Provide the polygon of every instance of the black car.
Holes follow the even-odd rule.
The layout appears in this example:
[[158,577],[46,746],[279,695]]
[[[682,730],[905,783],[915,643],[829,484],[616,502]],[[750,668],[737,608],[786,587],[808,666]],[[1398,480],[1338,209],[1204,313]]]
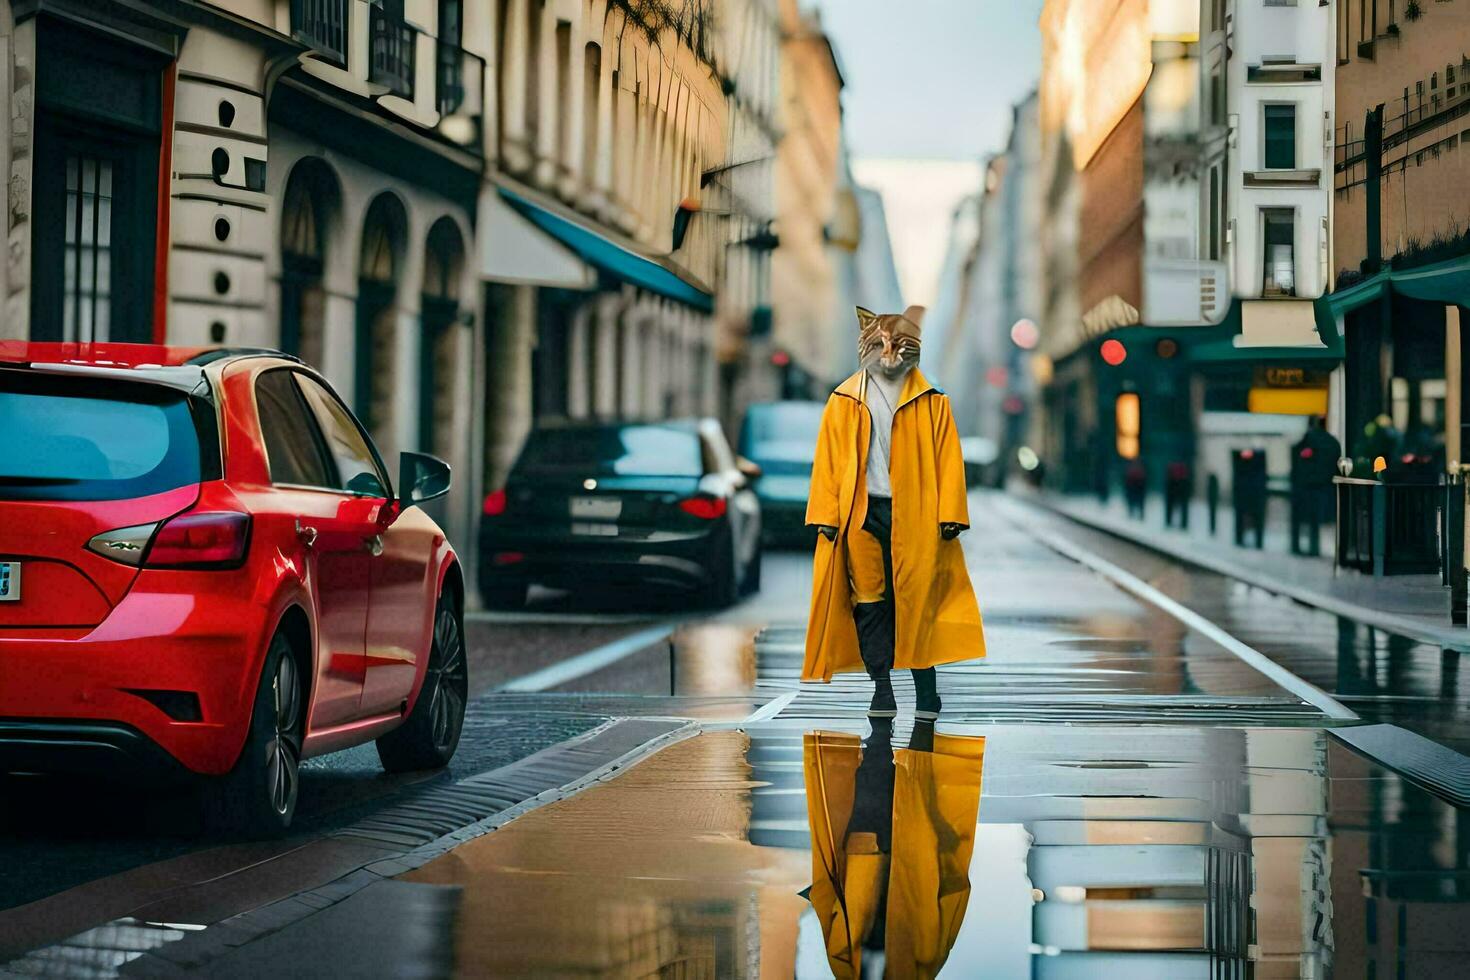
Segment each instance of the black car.
[[480,535],[480,590],[486,605],[503,608],[522,605],[531,583],[573,590],[616,587],[670,589],[697,593],[712,605],[726,605],[759,586],[761,511],[753,486],[760,469],[736,458],[715,419],[660,421],[559,421],[540,424],[529,436],[503,488],[485,497]]
[[824,404],[816,401],[779,401],[751,405],[747,411],[740,437],[740,453],[760,467],[763,475],[756,488],[761,503],[765,544],[778,546],[809,546],[815,541],[815,532],[804,525],[814,455]]

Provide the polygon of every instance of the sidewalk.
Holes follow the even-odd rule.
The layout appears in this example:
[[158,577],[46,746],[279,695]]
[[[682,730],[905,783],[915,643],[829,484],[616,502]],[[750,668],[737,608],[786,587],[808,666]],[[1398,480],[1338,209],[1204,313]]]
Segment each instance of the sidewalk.
[[[1121,495],[1102,503],[1092,496],[1026,491],[1017,496],[1079,522],[1189,563],[1357,622],[1453,650],[1470,651],[1470,629],[1452,626],[1449,620],[1449,594],[1437,575],[1389,576],[1379,579],[1353,571],[1333,568],[1333,526],[1322,526],[1322,558],[1291,555],[1286,501],[1271,500],[1262,550],[1234,545],[1234,515],[1227,506],[1219,509],[1215,536],[1209,535],[1207,507],[1201,501],[1192,502],[1188,530],[1164,527],[1163,499],[1155,494],[1148,499],[1144,521],[1129,518]],[[1245,539],[1253,545],[1253,534]]]

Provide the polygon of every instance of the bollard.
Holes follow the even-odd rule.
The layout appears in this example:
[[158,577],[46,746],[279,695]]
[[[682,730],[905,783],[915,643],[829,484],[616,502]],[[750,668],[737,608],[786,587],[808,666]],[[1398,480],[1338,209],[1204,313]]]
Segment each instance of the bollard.
[[1208,532],[1211,537],[1215,536],[1217,529],[1217,510],[1219,503],[1220,491],[1219,480],[1217,474],[1211,473],[1207,479],[1207,487],[1206,491],[1208,518]]
[[1372,573],[1374,578],[1382,578],[1384,574],[1384,565],[1386,542],[1386,486],[1381,482],[1376,482],[1372,487],[1370,516],[1372,539]]

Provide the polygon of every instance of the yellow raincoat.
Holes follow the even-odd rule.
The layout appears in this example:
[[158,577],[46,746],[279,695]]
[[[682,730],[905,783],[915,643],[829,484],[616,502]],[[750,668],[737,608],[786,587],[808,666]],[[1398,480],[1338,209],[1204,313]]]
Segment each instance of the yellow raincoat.
[[[896,603],[895,668],[908,670],[985,656],[981,617],[958,540],[942,540],[940,523],[969,524],[963,461],[948,397],[913,368],[907,376],[893,418],[889,465],[893,502],[891,545]],[[802,679],[829,681],[834,673],[863,670],[852,612],[852,603],[881,597],[884,579],[882,555],[875,539],[861,529],[867,513],[866,465],[873,421],[865,403],[867,374],[861,370],[839,385],[826,404],[815,454],[806,523],[839,528],[835,542],[819,535],[814,556],[813,588]]]
[[891,855],[876,854],[868,834],[849,834],[847,829],[854,804],[856,772],[864,749],[857,735],[817,731],[804,738],[804,765],[814,880],[807,895],[823,929],[829,965],[838,980],[860,977],[863,946],[880,913],[884,915],[887,976],[897,978],[936,978],[959,934],[972,888],[968,876],[981,793],[985,738],[935,734],[932,752],[897,749],[892,806]]

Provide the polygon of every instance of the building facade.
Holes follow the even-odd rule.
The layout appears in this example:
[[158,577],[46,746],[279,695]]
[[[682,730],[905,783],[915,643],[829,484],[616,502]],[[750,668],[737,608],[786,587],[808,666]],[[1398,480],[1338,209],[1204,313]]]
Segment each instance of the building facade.
[[[77,1],[0,4],[6,86],[9,260],[4,270],[4,336],[32,339],[278,347],[318,365],[369,426],[390,462],[400,450],[425,449],[467,467],[475,428],[472,377],[454,366],[471,360],[481,320],[470,254],[482,167],[483,44],[490,24],[476,5],[444,0],[115,4]],[[471,526],[472,506],[463,495],[438,513],[461,541]]]

